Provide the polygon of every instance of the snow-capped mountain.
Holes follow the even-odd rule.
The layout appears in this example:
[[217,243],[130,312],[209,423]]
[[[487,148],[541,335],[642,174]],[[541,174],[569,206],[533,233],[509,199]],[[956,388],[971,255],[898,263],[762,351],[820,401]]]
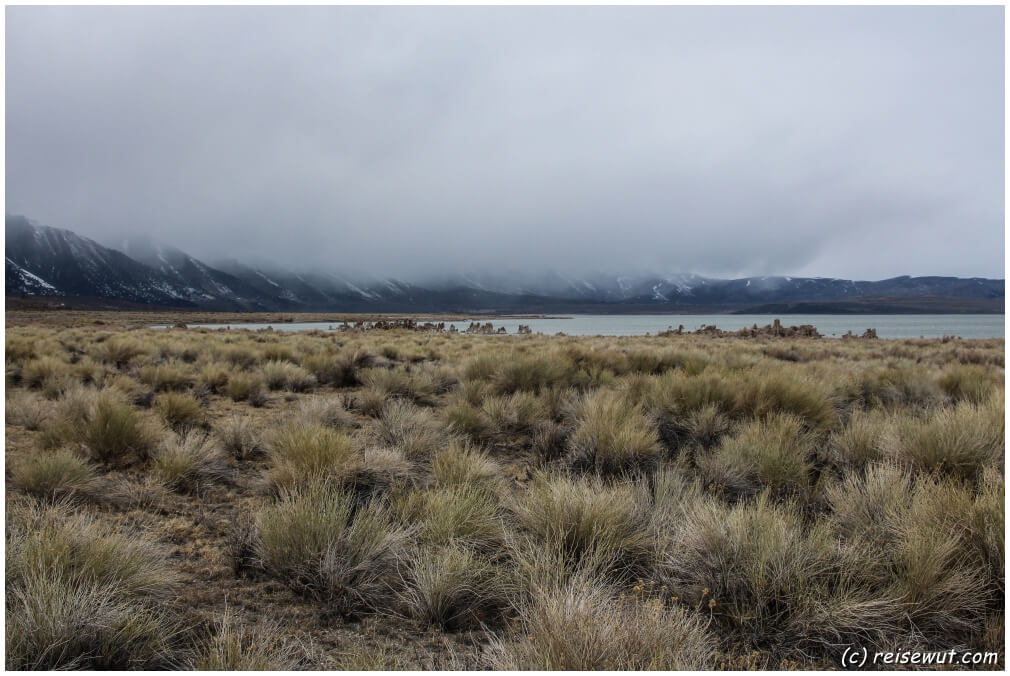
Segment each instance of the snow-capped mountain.
[[773,276],[724,280],[689,274],[570,275],[557,272],[460,272],[408,282],[389,278],[349,279],[334,271],[304,271],[254,265],[230,259],[211,266],[175,248],[147,238],[132,238],[107,247],[67,230],[38,225],[22,216],[6,216],[6,295],[86,297],[105,298],[151,305],[237,311],[445,312],[495,312],[518,313],[565,312],[614,313],[645,312],[723,312],[759,308],[777,311],[849,312],[892,307],[897,299],[920,299],[902,311],[928,311],[940,301],[944,311],[1003,311],[1004,281],[980,278],[928,277],[900,277],[879,281]]
[[6,221],[6,252],[5,277],[7,294],[70,296],[89,296],[119,299],[139,303],[178,306],[193,306],[186,291],[155,271],[120,252],[104,247],[93,240],[81,237],[70,231],[37,225],[20,216],[7,216]]

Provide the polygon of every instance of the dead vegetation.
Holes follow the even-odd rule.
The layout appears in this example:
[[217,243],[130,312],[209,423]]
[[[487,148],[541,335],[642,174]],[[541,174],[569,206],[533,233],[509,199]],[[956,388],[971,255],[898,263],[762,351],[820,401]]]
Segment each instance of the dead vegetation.
[[931,650],[1003,650],[1005,569],[1003,340],[867,340],[679,335],[627,338],[509,336],[383,331],[305,332],[123,329],[91,319],[58,330],[24,323],[8,328],[6,340],[7,526],[7,668],[392,669],[598,669],[833,668],[848,645]]

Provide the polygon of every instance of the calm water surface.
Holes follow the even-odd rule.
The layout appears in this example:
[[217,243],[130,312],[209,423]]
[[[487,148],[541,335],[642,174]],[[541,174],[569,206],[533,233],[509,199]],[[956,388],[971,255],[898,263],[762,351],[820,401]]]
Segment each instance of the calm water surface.
[[[948,336],[967,338],[1004,338],[1004,315],[784,315],[575,315],[562,318],[540,319],[517,319],[505,318],[479,321],[491,321],[496,329],[503,326],[509,334],[515,334],[520,324],[529,325],[534,333],[554,334],[560,332],[570,335],[599,335],[620,336],[654,334],[683,324],[685,330],[692,331],[704,325],[713,325],[725,330],[735,330],[756,324],[762,326],[770,324],[778,317],[785,326],[808,324],[815,325],[822,335],[839,337],[850,330],[859,335],[868,328],[875,328],[879,338],[930,338]],[[276,330],[291,331],[337,329],[341,324],[325,322],[250,324],[193,324],[192,327],[261,329],[271,327]],[[469,322],[446,322],[463,331]]]

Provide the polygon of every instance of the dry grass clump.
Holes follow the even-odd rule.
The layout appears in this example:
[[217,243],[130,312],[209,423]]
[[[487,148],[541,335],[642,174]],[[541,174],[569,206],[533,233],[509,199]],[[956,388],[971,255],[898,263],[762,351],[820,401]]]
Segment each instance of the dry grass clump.
[[385,405],[374,429],[374,435],[381,444],[402,450],[408,459],[415,460],[430,458],[437,450],[447,444],[450,438],[431,410],[422,408],[401,400],[394,400]]
[[855,409],[844,427],[832,433],[828,442],[829,456],[841,467],[857,469],[882,459],[884,454],[884,441],[889,430],[890,420],[887,413],[878,409],[869,411]]
[[264,569],[296,590],[320,601],[335,612],[350,614],[387,607],[396,589],[396,556],[405,544],[407,533],[395,527],[384,508],[374,501],[355,509],[353,496],[325,482],[316,482],[284,493],[278,502],[261,509],[257,517],[255,548]]
[[352,428],[357,426],[355,419],[345,408],[342,399],[334,396],[324,396],[305,400],[300,403],[296,415],[296,420],[299,424],[316,425],[321,425],[335,429]]
[[372,366],[376,359],[375,355],[364,349],[349,348],[339,352],[335,352],[333,346],[327,346],[323,351],[306,355],[301,360],[301,366],[306,369],[315,376],[319,384],[337,387],[348,387],[358,385],[359,381],[358,377],[360,370]]
[[261,438],[261,433],[250,417],[234,415],[217,424],[215,428],[215,434],[224,450],[236,458],[242,460],[255,457],[265,450]]
[[316,377],[302,367],[287,361],[267,361],[261,367],[260,371],[264,383],[271,390],[287,390],[295,392],[304,392],[313,389],[317,384]]
[[853,474],[826,487],[825,494],[832,512],[832,518],[835,529],[849,540],[857,539],[877,547],[883,547],[893,535],[891,527],[895,519],[907,506],[912,494],[913,478],[910,471],[895,464],[882,463],[869,465],[863,475]]
[[168,391],[178,391],[187,389],[192,386],[195,381],[194,374],[189,366],[181,362],[172,360],[161,364],[144,366],[140,369],[138,377],[141,382],[151,387],[157,392]]
[[256,375],[239,372],[232,372],[228,379],[224,390],[225,394],[234,401],[248,401],[251,403],[263,397],[262,391],[263,385],[261,378]]
[[70,517],[63,507],[48,508],[31,502],[9,508],[6,544],[6,668],[11,669],[85,669],[167,668],[177,662],[179,625],[162,602],[174,589],[174,577],[165,564],[165,558],[147,543],[111,531],[81,516]]
[[356,465],[357,453],[350,437],[345,433],[320,425],[288,424],[276,430],[269,436],[267,445],[272,464],[266,478],[273,487],[290,489],[296,486],[325,479],[345,477],[352,466]]
[[236,369],[244,370],[251,369],[259,363],[260,359],[259,353],[250,346],[246,345],[232,345],[221,351],[221,357],[229,364]]
[[103,463],[115,465],[127,464],[139,460],[146,460],[162,435],[162,431],[149,419],[145,418],[107,390],[97,393],[82,426],[76,429],[74,436],[91,458]]
[[514,352],[510,354],[485,353],[469,361],[464,368],[464,377],[468,380],[479,380],[488,381],[496,394],[510,394],[520,391],[538,393],[542,390],[553,386],[570,384],[572,378],[570,361],[563,354],[545,354],[527,355]]
[[425,372],[410,373],[401,367],[391,369],[376,367],[361,370],[358,377],[367,390],[371,392],[373,397],[380,396],[384,399],[406,399],[418,402],[429,402],[431,396],[437,391],[437,383]]
[[849,405],[868,409],[877,407],[892,408],[903,406],[914,407],[927,407],[936,405],[942,401],[943,393],[935,381],[922,368],[884,366],[867,368],[844,380],[836,389],[842,401]]
[[707,483],[731,496],[753,495],[765,485],[783,493],[803,490],[808,486],[813,438],[804,428],[801,419],[789,414],[775,414],[766,419],[744,423],[733,436],[724,437],[718,447],[710,453],[698,457],[698,465]]
[[399,449],[371,447],[364,450],[358,463],[349,468],[347,474],[343,479],[345,487],[352,492],[360,503],[391,492],[394,488],[411,485],[417,482],[416,470],[414,466]]
[[492,644],[491,668],[505,670],[692,670],[713,668],[716,640],[705,628],[703,622],[684,611],[664,604],[662,600],[637,597],[617,599],[615,591],[600,583],[576,581],[537,593],[519,608],[519,625],[506,640],[495,639]]
[[93,357],[104,363],[110,364],[121,370],[128,366],[138,356],[149,354],[151,348],[142,341],[132,336],[117,336],[96,344],[90,352]]
[[219,363],[211,363],[202,368],[197,378],[197,382],[198,386],[207,391],[214,394],[223,394],[231,376],[232,372],[225,364]]
[[710,418],[720,413],[732,419],[760,418],[773,413],[791,413],[802,421],[806,427],[830,429],[836,425],[838,418],[831,392],[822,384],[800,372],[778,369],[754,368],[733,372],[710,367],[695,377],[677,369],[647,381],[652,386],[644,389],[641,395],[644,404],[655,416],[661,427],[660,431],[670,448],[676,448],[690,430],[683,425],[692,413],[707,410]]
[[297,363],[297,358],[294,352],[286,345],[279,342],[265,344],[261,351],[262,359],[268,362],[285,362]]
[[228,609],[216,622],[213,635],[197,647],[193,668],[203,671],[286,671],[310,667],[303,646],[282,636],[282,626],[266,619],[255,623],[243,623]]
[[957,478],[914,477],[907,468],[887,464],[869,466],[865,478],[849,477],[828,490],[832,527],[861,552],[854,569],[879,599],[892,598],[900,611],[892,633],[913,632],[934,647],[953,645],[959,641],[970,642],[984,622],[987,606],[994,609],[1002,597],[1003,574],[992,571],[1002,569],[1004,559],[1002,481],[995,471],[987,471],[986,478],[992,482],[977,492]]
[[227,477],[228,471],[224,454],[213,438],[201,433],[190,432],[178,437],[172,437],[164,441],[153,456],[152,467],[155,474],[166,487],[174,490],[186,492],[197,492],[205,485],[223,480]]
[[608,485],[595,478],[566,479],[562,477],[540,476],[518,497],[514,510],[523,529],[529,533],[535,546],[544,548],[546,552],[557,552],[563,560],[576,563],[593,562],[594,572],[605,573],[617,579],[631,579],[639,575],[647,575],[654,557],[654,539],[650,528],[649,497],[644,488],[631,482]]
[[576,427],[569,440],[569,459],[573,466],[585,470],[592,470],[601,474],[614,474],[647,469],[657,462],[661,453],[661,448],[655,431],[644,414],[616,393],[600,391],[587,397],[583,402],[577,415]]
[[489,553],[500,550],[505,538],[504,523],[505,511],[498,497],[481,486],[472,483],[418,491],[412,491],[400,496],[393,502],[393,509],[403,520],[415,527],[420,541],[431,544],[440,545],[451,543]]
[[492,429],[492,424],[487,415],[480,408],[461,398],[454,403],[447,405],[443,411],[443,415],[446,422],[446,426],[451,432],[466,436],[475,441],[479,441],[490,437]]
[[815,526],[805,532],[800,512],[789,503],[775,504],[765,492],[755,500],[730,507],[710,499],[698,500],[675,526],[662,568],[662,579],[676,597],[711,616],[730,631],[757,645],[786,642],[792,624],[803,619],[797,615],[807,597],[821,593],[819,585],[837,567],[827,529]]
[[155,400],[154,407],[170,427],[178,433],[200,425],[204,419],[204,413],[202,403],[189,393],[166,392],[158,396]]
[[925,472],[942,472],[965,478],[976,477],[986,465],[1001,464],[1004,452],[1004,430],[1002,396],[982,405],[965,402],[931,411],[925,419],[907,416],[897,420],[895,428],[886,443],[887,455]]
[[499,485],[502,478],[502,467],[482,449],[454,440],[444,449],[436,453],[432,461],[432,474],[441,486],[452,486],[473,485],[493,488]]
[[70,449],[63,448],[53,451],[42,451],[27,457],[22,457],[8,465],[14,485],[27,493],[42,499],[63,499],[69,501],[92,494],[96,490],[98,483],[94,470],[77,454]]
[[397,597],[409,616],[419,621],[449,630],[483,627],[496,622],[508,606],[508,579],[502,570],[486,557],[453,543],[441,546],[415,548],[408,557],[402,588]]
[[493,395],[485,397],[480,407],[487,424],[486,436],[492,435],[502,438],[518,435],[526,435],[542,420],[547,417],[547,412],[540,398],[531,392],[519,391],[508,395],[500,396]]
[[748,374],[738,386],[735,401],[735,410],[738,416],[761,417],[776,413],[787,413],[796,416],[811,428],[831,429],[837,425],[838,417],[830,392],[824,384],[800,373],[782,370],[766,371],[762,370]]
[[45,356],[25,362],[21,370],[21,383],[28,388],[40,389],[48,382],[59,380],[64,376],[68,376],[70,372],[69,365],[63,361],[50,356]]
[[42,428],[51,414],[52,407],[50,403],[36,393],[22,390],[8,390],[5,402],[6,423],[20,426],[30,430],[38,430]]
[[955,401],[967,401],[977,404],[983,404],[994,390],[1002,389],[1003,381],[1003,373],[996,369],[971,364],[969,365],[956,365],[945,370],[938,379],[938,384],[943,391]]

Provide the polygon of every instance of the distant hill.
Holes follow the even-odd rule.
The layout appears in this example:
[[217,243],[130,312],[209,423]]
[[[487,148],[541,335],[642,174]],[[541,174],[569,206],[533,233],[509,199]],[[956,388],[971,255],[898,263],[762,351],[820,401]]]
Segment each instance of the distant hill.
[[763,313],[1003,313],[1005,291],[1003,279],[904,276],[878,281],[773,276],[722,280],[691,274],[663,275],[590,275],[574,277],[551,272],[540,274],[450,274],[415,284],[393,279],[353,280],[332,272],[291,271],[278,267],[264,268],[231,259],[211,266],[173,247],[146,238],[130,239],[110,248],[70,231],[36,224],[24,216],[6,216],[6,296],[32,298],[60,297],[74,307],[149,306],[231,311],[436,312],[481,313],[592,313],[601,314],[750,312]]

